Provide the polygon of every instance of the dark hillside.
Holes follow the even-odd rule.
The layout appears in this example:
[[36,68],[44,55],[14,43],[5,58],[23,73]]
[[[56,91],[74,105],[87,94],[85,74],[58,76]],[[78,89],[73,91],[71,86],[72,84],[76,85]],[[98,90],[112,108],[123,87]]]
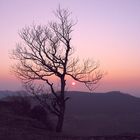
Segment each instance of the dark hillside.
[[21,116],[22,115],[17,115],[18,113],[15,114],[14,109],[15,105],[10,103],[11,102],[0,101],[0,140],[28,140],[40,138],[46,137],[48,136],[48,132],[44,129],[44,125],[42,124],[38,121],[30,118],[25,115]]
[[[71,140],[70,136],[84,136],[84,139],[86,139],[85,136],[105,136],[110,135],[114,136],[125,135],[131,135],[135,136],[137,134],[139,137],[140,129],[140,98],[118,92],[100,93],[93,93],[95,94],[80,92],[67,92],[67,96],[71,97],[67,104],[64,127],[64,131],[62,135],[67,135]],[[6,140],[12,138],[16,140],[16,138],[22,140],[19,137],[23,136],[23,139],[41,139],[45,140],[46,138],[50,139],[50,136],[54,136],[53,138],[55,139],[56,134],[46,131],[43,124],[37,120],[33,119],[28,116],[28,108],[30,109],[30,106],[23,106],[27,107],[25,111],[20,108],[24,107],[20,105],[15,105],[15,103],[7,101],[2,101],[1,99],[0,104],[0,140],[7,135]],[[33,99],[31,95],[27,97]],[[82,138],[77,137],[78,140]],[[19,111],[15,111],[15,109],[18,110]]]
[[137,98],[133,96],[126,94],[125,94],[118,92],[99,93],[86,93],[74,92],[76,93],[71,92],[73,93],[68,93],[68,96],[72,97],[70,99],[70,100],[68,104],[69,110],[67,111],[71,111],[75,114],[79,114],[80,113],[84,115],[90,115],[98,113],[107,113],[116,115],[119,114],[123,113],[124,114],[136,112],[140,112],[140,98]]
[[118,92],[98,93],[90,94],[92,93],[71,92],[67,94],[72,98],[68,101],[66,117],[67,123],[71,126],[65,128],[69,128],[68,131],[74,130],[71,132],[78,134],[76,133],[80,133],[90,135],[92,134],[97,135],[111,135],[125,133],[139,133],[140,131],[140,98],[136,98],[136,97]]

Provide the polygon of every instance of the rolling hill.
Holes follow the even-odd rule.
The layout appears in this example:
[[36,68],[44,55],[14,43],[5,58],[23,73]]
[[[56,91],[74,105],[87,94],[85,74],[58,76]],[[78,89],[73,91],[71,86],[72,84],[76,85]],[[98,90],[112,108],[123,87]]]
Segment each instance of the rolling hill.
[[[71,97],[67,104],[66,119],[66,127],[64,130],[70,131],[74,134],[93,135],[115,135],[129,133],[139,133],[140,131],[140,98],[135,97],[128,94],[124,94],[120,92],[97,93],[94,94],[81,92],[80,92],[70,92],[67,94]],[[69,125],[71,127],[68,127],[68,123]]]

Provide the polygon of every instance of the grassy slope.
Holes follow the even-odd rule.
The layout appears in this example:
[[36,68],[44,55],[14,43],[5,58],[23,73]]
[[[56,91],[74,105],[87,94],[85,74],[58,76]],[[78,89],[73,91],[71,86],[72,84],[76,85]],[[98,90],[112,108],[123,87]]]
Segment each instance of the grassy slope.
[[12,107],[14,107],[11,103],[3,102],[5,101],[0,101],[0,140],[28,140],[40,138],[42,139],[47,137],[49,132],[48,132],[45,130],[43,125],[39,122],[38,121],[25,116],[16,115],[14,111],[13,112],[14,108]]

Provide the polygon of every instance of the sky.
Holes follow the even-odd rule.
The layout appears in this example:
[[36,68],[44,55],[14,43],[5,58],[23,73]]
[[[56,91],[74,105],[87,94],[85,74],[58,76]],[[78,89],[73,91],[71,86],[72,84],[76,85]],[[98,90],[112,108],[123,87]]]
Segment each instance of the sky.
[[[21,41],[18,32],[24,27],[28,25],[37,24],[41,24],[43,25],[54,19],[53,12],[57,9],[59,4],[60,4],[62,8],[68,8],[72,13],[72,18],[76,20],[77,24],[74,26],[74,30],[72,34],[72,43],[75,48],[75,54],[79,56],[80,59],[90,58],[100,62],[101,69],[102,69],[107,73],[104,77],[100,82],[98,87],[95,92],[119,91],[130,94],[140,96],[140,0],[0,0],[0,61],[0,90],[20,90],[21,86],[20,81],[10,72],[11,66],[14,62],[9,57],[10,51],[15,48],[16,44]],[[69,81],[68,88],[72,90],[86,90],[82,85],[77,83],[74,85],[69,84],[74,81]]]

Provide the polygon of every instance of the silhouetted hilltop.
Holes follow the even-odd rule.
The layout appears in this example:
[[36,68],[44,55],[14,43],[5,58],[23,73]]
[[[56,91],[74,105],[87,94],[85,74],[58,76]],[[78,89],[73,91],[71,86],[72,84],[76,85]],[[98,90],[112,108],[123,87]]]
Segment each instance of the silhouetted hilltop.
[[95,93],[77,92],[68,92],[68,96],[70,96],[71,97],[69,103],[68,102],[68,107],[72,109],[69,110],[75,113],[73,114],[78,114],[80,113],[84,115],[93,115],[96,113],[103,113],[116,114],[116,115],[119,113],[127,113],[140,112],[140,98],[138,98],[128,94],[124,94],[120,92],[114,91],[110,92],[104,93]]
[[124,133],[139,133],[140,131],[140,98],[135,97],[128,94],[124,94],[120,92],[114,91],[106,93],[96,93],[76,92],[69,92],[66,94],[70,97],[71,97],[67,104],[66,117],[67,123],[72,127],[66,127],[66,129],[69,128],[68,131],[73,131],[73,133],[87,135],[116,135]]
[[28,95],[24,92],[26,91],[16,91],[4,90],[0,90],[0,99],[10,96],[17,96],[21,95],[19,96],[24,95]]

